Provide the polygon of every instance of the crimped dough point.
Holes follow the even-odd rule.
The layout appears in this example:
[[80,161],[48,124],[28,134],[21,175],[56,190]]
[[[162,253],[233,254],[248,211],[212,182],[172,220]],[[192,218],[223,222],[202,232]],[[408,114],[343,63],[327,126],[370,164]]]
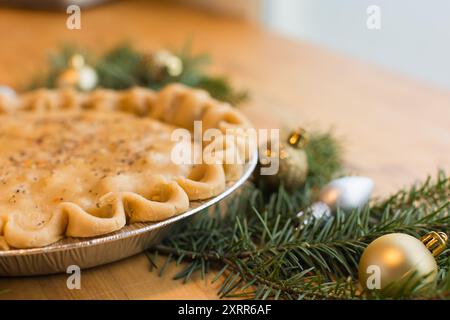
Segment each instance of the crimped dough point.
[[222,164],[202,164],[194,167],[188,177],[181,177],[177,179],[177,181],[187,194],[191,200],[201,200],[210,198],[222,192],[225,188],[225,173]]

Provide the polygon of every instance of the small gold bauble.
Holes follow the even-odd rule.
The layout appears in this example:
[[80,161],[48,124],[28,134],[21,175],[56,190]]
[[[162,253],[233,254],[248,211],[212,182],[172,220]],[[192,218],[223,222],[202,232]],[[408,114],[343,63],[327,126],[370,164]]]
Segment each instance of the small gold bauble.
[[96,71],[91,67],[85,64],[84,57],[81,55],[77,54],[72,56],[69,63],[69,67],[60,74],[57,79],[57,86],[61,88],[75,88],[79,89],[83,91],[89,91],[95,88],[98,81],[98,77]]
[[[306,144],[306,139],[302,128],[291,133],[288,138],[286,144],[279,144],[279,150],[272,150],[271,143],[268,143],[265,159],[258,164],[256,180],[265,184],[263,185],[271,189],[277,189],[282,183],[286,189],[291,191],[303,185],[306,179],[308,171],[308,164],[306,152],[303,148]],[[263,167],[268,167],[272,166],[274,160],[279,160],[279,165],[278,171],[276,174],[268,175],[261,175],[259,170]]]
[[309,140],[309,136],[307,132],[302,128],[298,128],[298,129],[292,132],[288,138],[288,144],[291,146],[295,148],[302,149],[306,146]]
[[149,70],[153,75],[156,79],[160,79],[167,75],[169,76],[176,77],[180,75],[183,71],[183,64],[181,59],[177,56],[170,52],[166,50],[160,50],[151,55],[147,60],[147,64],[150,70]]
[[62,72],[58,77],[57,79],[57,83],[56,83],[59,88],[68,88],[77,87],[78,84],[79,74],[78,70],[74,68],[68,68]]
[[380,290],[384,295],[394,297],[398,295],[400,291],[407,292],[409,287],[419,282],[424,285],[429,284],[436,278],[438,269],[435,258],[430,250],[438,254],[445,243],[443,234],[433,233],[428,234],[425,241],[425,237],[421,240],[406,234],[400,233],[392,233],[380,237],[369,244],[362,254],[359,264],[359,280],[362,287],[366,290]]

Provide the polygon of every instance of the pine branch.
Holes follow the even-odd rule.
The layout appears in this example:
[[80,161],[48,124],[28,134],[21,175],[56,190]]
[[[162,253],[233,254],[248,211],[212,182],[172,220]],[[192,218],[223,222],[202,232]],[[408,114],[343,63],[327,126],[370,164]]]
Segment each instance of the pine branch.
[[373,215],[381,216],[384,212],[384,214],[408,208],[425,209],[431,211],[437,206],[446,200],[450,199],[450,180],[448,174],[443,170],[438,170],[436,181],[432,181],[432,177],[430,175],[424,182],[415,184],[410,188],[401,190],[384,200],[379,201],[372,206]]
[[[313,202],[322,186],[331,179],[342,174],[341,146],[330,133],[313,133],[306,150],[309,168],[308,176],[304,186],[292,193],[288,193],[283,187],[269,196],[249,183],[238,195],[229,200],[225,209],[217,206],[213,212],[197,214],[191,223],[179,226],[172,235],[146,253],[153,269],[158,268],[161,276],[169,264],[187,262],[175,278],[187,282],[198,272],[203,278],[211,271],[217,272],[214,280],[222,283],[218,293],[220,297],[234,297],[267,299],[383,299],[378,293],[365,293],[360,290],[357,280],[358,261],[363,250],[372,240],[387,233],[402,232],[418,237],[431,230],[440,230],[448,233],[450,229],[450,177],[448,172],[439,171],[436,178],[429,177],[424,182],[402,190],[387,198],[375,202],[365,208],[349,213],[339,212],[332,218],[325,221],[317,220],[301,228],[295,214]],[[183,72],[175,77],[167,74],[157,76],[147,63],[149,53],[140,52],[127,45],[121,45],[107,52],[103,56],[94,58],[79,48],[64,46],[60,52],[52,56],[48,73],[33,80],[31,88],[44,87],[55,88],[59,74],[66,69],[73,54],[78,53],[84,54],[87,62],[95,68],[99,76],[99,88],[125,89],[137,85],[154,89],[158,89],[171,82],[179,82],[189,86],[203,88],[216,98],[235,105],[248,99],[248,92],[235,90],[226,77],[208,75],[204,70],[210,60],[206,54],[193,55],[189,41],[178,51],[173,51],[182,60]],[[450,250],[446,250],[438,259],[439,275],[433,286],[423,287],[421,283],[413,284],[399,298],[430,299],[450,299]],[[167,256],[164,264],[159,268],[154,261],[159,254]]]
[[99,77],[99,82],[97,87],[121,90],[136,86],[141,86],[157,90],[169,83],[177,82],[193,87],[202,88],[209,92],[214,98],[228,102],[233,105],[238,105],[248,99],[248,92],[234,89],[227,77],[207,74],[204,67],[211,61],[206,54],[193,54],[189,41],[181,49],[174,52],[182,62],[183,68],[181,75],[174,76],[164,73],[156,74],[154,68],[147,62],[152,53],[138,51],[128,44],[122,44],[109,50],[102,56],[95,58],[85,50],[69,45],[63,46],[59,52],[50,56],[49,63],[49,71],[35,78],[26,89],[34,89],[42,87],[53,88],[57,87],[58,76],[69,66],[70,58],[75,54],[81,54],[85,56],[88,64],[94,67]]
[[[229,200],[224,213],[217,207],[213,214],[200,214],[189,224],[182,226],[161,244],[152,249],[169,256],[173,259],[190,262],[175,278],[188,281],[196,271],[205,275],[205,270],[220,270],[215,277],[223,282],[218,295],[222,297],[301,299],[372,299],[383,298],[373,294],[362,293],[357,284],[357,270],[359,258],[366,245],[381,235],[394,232],[402,232],[419,236],[431,230],[449,230],[450,204],[445,196],[448,192],[448,175],[440,171],[436,180],[428,179],[423,185],[400,191],[397,195],[376,203],[372,206],[350,213],[338,212],[336,216],[326,221],[317,220],[303,228],[297,228],[296,211],[309,204],[317,191],[330,177],[338,173],[341,167],[338,145],[329,135],[313,136],[309,148],[309,159],[312,169],[305,186],[293,194],[289,194],[281,187],[279,191],[268,198],[258,189],[249,184],[239,195]],[[446,297],[450,288],[449,261],[443,258],[439,262],[441,273],[435,287],[426,293],[421,287],[413,286],[411,292],[405,292],[405,298]],[[434,197],[436,201],[427,200],[425,205],[411,206],[412,201]],[[332,164],[334,171],[329,169]]]

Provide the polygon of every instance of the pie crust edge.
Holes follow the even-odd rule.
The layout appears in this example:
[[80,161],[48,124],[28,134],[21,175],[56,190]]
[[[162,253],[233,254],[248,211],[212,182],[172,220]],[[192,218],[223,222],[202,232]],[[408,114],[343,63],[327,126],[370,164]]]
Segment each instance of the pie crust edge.
[[[251,129],[251,124],[243,114],[228,104],[215,100],[204,90],[190,88],[180,84],[170,84],[158,92],[149,89],[137,87],[122,91],[99,89],[89,93],[83,93],[68,89],[47,90],[43,89],[32,91],[16,97],[0,95],[0,116],[17,112],[45,112],[59,110],[90,110],[106,112],[122,111],[141,117],[147,117],[192,131],[194,121],[202,120],[204,130],[212,128],[219,129],[224,135],[223,141],[203,141],[203,149],[214,144],[216,148],[233,149],[242,158],[246,160],[250,157],[250,138],[242,129]],[[12,218],[0,220],[0,249],[42,247],[53,243],[65,237],[94,237],[110,233],[121,229],[128,223],[156,221],[164,220],[189,210],[190,201],[211,198],[223,192],[227,181],[237,180],[243,172],[243,164],[202,164],[199,168],[201,178],[181,177],[174,180],[161,182],[161,192],[165,201],[150,200],[137,193],[131,192],[110,193],[101,196],[100,204],[113,208],[109,217],[97,217],[87,212],[74,202],[63,202],[42,227],[34,229],[24,228]],[[130,205],[134,206],[136,214],[130,215],[127,209]],[[231,140],[226,139],[229,135],[233,136]],[[152,214],[141,214],[148,211]]]

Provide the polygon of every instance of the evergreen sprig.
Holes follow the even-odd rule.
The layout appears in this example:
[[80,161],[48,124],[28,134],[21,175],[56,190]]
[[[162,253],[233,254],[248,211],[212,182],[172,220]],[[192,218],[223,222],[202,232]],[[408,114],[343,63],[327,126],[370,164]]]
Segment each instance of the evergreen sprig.
[[[450,181],[449,174],[441,170],[435,179],[429,178],[423,183],[401,191],[390,197],[350,213],[338,212],[334,217],[326,221],[316,220],[301,229],[295,216],[296,212],[310,204],[320,187],[335,175],[341,172],[340,147],[330,134],[315,134],[306,150],[311,170],[306,183],[302,189],[290,194],[281,186],[277,192],[268,196],[250,183],[224,206],[216,207],[213,212],[198,214],[188,223],[181,226],[159,245],[151,249],[147,255],[154,266],[154,255],[163,254],[168,257],[159,271],[162,276],[168,263],[186,261],[181,270],[174,278],[187,282],[196,272],[203,277],[210,271],[217,272],[213,281],[221,281],[219,296],[264,299],[354,299],[383,298],[379,295],[362,293],[357,283],[357,270],[360,255],[369,242],[382,235],[394,232],[404,232],[417,237],[431,230],[449,231],[450,207],[449,199]],[[399,296],[405,298],[446,298],[450,296],[450,256],[448,250],[439,257],[440,274],[432,289],[422,288],[420,282]]]
[[[290,194],[281,185],[277,192],[268,194],[263,188],[249,183],[236,195],[227,201],[227,206],[218,206],[207,212],[199,213],[187,223],[177,226],[175,231],[160,244],[146,252],[152,267],[162,276],[168,264],[186,262],[174,278],[187,282],[197,273],[204,278],[208,272],[215,272],[214,282],[220,281],[219,296],[264,299],[359,299],[384,298],[378,294],[362,292],[357,282],[358,261],[363,250],[372,240],[387,233],[402,232],[418,237],[431,230],[450,232],[450,177],[448,172],[440,171],[435,178],[429,177],[422,183],[401,190],[388,198],[375,201],[362,209],[347,213],[338,211],[334,217],[325,221],[315,220],[302,228],[295,214],[314,201],[321,187],[334,177],[342,174],[341,147],[330,133],[314,133],[306,149],[309,168],[308,177],[303,187]],[[177,82],[207,90],[213,97],[236,105],[247,98],[246,91],[236,91],[225,77],[212,76],[206,73],[204,68],[210,61],[208,56],[192,54],[189,42],[178,51],[173,51],[183,62],[183,72],[177,76],[156,77],[146,63],[149,53],[139,52],[127,44],[116,47],[99,57],[95,57],[84,50],[69,46],[64,47],[50,59],[50,67],[47,73],[33,81],[30,88],[45,87],[54,88],[59,75],[66,69],[73,54],[82,53],[99,74],[99,88],[124,89],[137,85],[154,89],[158,89],[168,83]],[[435,285],[424,288],[420,282],[410,286],[398,298],[450,299],[450,250],[446,250],[438,259],[439,273]],[[155,257],[161,254],[167,256],[162,266],[156,266]]]
[[71,57],[75,54],[82,54],[88,63],[96,70],[99,77],[98,87],[120,90],[136,86],[141,86],[157,90],[169,83],[176,82],[190,86],[205,89],[216,99],[228,102],[233,105],[237,105],[245,101],[248,97],[247,91],[237,90],[232,86],[228,78],[223,76],[212,75],[206,72],[205,67],[211,62],[209,56],[205,54],[192,54],[190,41],[181,48],[172,52],[182,61],[183,71],[178,77],[167,74],[156,76],[152,67],[148,62],[151,52],[140,52],[127,43],[116,46],[99,57],[94,56],[86,50],[70,45],[63,46],[59,52],[50,55],[48,71],[33,79],[27,89],[33,89],[42,87],[53,88],[57,87],[57,80],[59,75],[68,68]]

